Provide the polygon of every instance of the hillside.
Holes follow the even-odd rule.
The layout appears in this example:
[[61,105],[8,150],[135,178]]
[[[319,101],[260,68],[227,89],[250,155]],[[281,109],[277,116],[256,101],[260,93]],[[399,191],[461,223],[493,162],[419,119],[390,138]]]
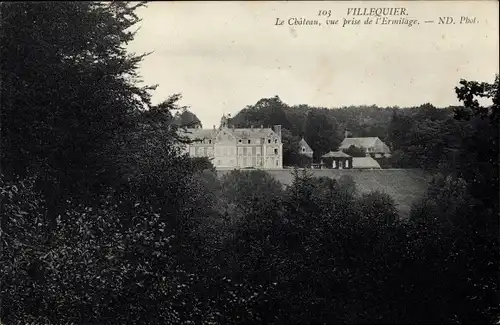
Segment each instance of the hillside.
[[[409,213],[411,208],[411,204],[422,197],[426,193],[428,177],[425,172],[417,169],[393,169],[371,170],[331,170],[324,169],[320,170],[309,170],[317,177],[329,177],[337,179],[344,175],[349,175],[353,177],[359,192],[364,193],[375,191],[385,192],[394,199],[401,216],[406,217]],[[289,185],[292,181],[292,170],[269,170],[268,172],[284,185]],[[217,170],[219,176],[229,172],[229,170]]]
[[314,107],[307,105],[287,105],[277,96],[260,100],[254,105],[249,105],[243,109],[231,119],[230,124],[239,127],[249,127],[253,125],[267,125],[282,124],[283,158],[283,165],[290,166],[302,166],[296,155],[299,141],[304,138],[314,152],[313,162],[319,162],[321,156],[330,151],[336,151],[344,138],[347,130],[350,137],[378,137],[388,145],[393,153],[391,158],[378,162],[385,168],[411,168],[434,169],[454,165],[457,161],[456,149],[461,146],[461,138],[456,135],[467,133],[467,123],[455,119],[456,113],[462,110],[459,106],[442,108],[437,108],[428,103],[415,107],[402,108],[398,107],[354,106],[335,108]]
[[[308,130],[307,119],[309,114],[313,113],[317,115],[326,116],[329,123],[334,127],[339,129],[342,136],[345,129],[350,130],[356,136],[376,136],[384,138],[394,110],[399,110],[395,107],[359,106],[353,106],[337,108],[333,108],[315,107],[307,105],[296,105],[290,106],[280,100],[278,96],[271,98],[265,98],[260,100],[254,105],[250,105],[244,108],[233,117],[231,122],[238,127],[247,127],[251,125],[265,125],[280,124],[285,128],[290,130],[292,134],[299,136],[304,135],[313,130]],[[317,128],[313,127],[314,131],[319,131]]]

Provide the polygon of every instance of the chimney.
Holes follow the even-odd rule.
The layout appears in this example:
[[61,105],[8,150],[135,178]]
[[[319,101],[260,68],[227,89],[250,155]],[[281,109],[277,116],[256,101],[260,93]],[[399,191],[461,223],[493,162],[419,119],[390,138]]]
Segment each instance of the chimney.
[[252,124],[251,127],[252,131],[254,127],[253,126]]
[[216,129],[216,125],[213,125],[213,129],[215,130]]
[[263,129],[263,125],[260,125],[260,128]]
[[274,125],[274,130],[277,135],[281,138],[281,125]]
[[347,130],[345,130],[345,135],[344,133],[345,138],[348,138],[349,134],[349,131]]

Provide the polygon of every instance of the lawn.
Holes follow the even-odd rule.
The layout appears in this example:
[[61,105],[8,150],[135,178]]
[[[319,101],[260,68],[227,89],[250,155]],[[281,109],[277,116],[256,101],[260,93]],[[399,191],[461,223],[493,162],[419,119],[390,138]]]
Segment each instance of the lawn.
[[[377,190],[389,194],[395,201],[398,210],[402,216],[407,216],[411,208],[411,204],[416,200],[420,199],[426,193],[428,177],[423,171],[416,169],[388,169],[368,170],[354,169],[346,170],[313,169],[308,170],[317,177],[329,177],[337,179],[344,175],[351,175],[356,183],[357,188],[361,193],[365,193]],[[292,181],[292,170],[282,169],[284,170],[268,170],[268,172],[284,185],[289,185]],[[228,172],[228,170],[219,170],[217,174],[222,175]]]

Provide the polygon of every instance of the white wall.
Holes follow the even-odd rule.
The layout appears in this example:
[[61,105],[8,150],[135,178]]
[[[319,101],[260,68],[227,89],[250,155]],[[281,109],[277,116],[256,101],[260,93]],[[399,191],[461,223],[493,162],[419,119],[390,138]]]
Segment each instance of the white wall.
[[[223,141],[212,144],[190,144],[186,148],[191,156],[196,157],[206,156],[213,159],[212,161],[216,168],[242,168],[249,167],[267,169],[282,169],[283,145],[280,143],[274,143],[274,138],[269,145],[267,141],[261,145],[238,145],[223,138]],[[274,153],[277,148],[277,154]]]

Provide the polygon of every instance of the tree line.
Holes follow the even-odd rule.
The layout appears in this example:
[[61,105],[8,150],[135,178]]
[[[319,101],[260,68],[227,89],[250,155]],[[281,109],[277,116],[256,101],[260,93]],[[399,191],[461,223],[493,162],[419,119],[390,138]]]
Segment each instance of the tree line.
[[[465,138],[475,138],[475,128],[469,122],[472,112],[464,113],[464,106],[452,106],[444,108],[437,108],[431,104],[427,103],[414,107],[403,108],[399,107],[355,106],[336,108],[315,107],[307,105],[287,105],[277,97],[260,99],[256,104],[247,106],[232,118],[231,123],[238,127],[249,127],[253,125],[267,125],[282,124],[284,165],[302,167],[304,158],[299,155],[299,142],[303,137],[314,151],[314,161],[319,162],[321,156],[330,151],[337,150],[347,131],[350,137],[378,137],[393,149],[393,156],[389,159],[378,159],[383,166],[397,168],[418,168],[434,170],[447,166],[455,166],[460,159],[468,159],[465,152],[470,152],[463,143]],[[498,76],[493,84],[477,83],[474,92],[477,96],[493,98],[495,96],[489,89],[498,89]],[[366,155],[362,148],[353,147],[348,152],[356,157]],[[464,89],[471,86],[472,82],[465,82]]]
[[[145,56],[128,53],[123,46],[134,38],[133,28],[139,21],[135,11],[145,3],[103,2],[3,3],[0,42],[2,79],[0,213],[0,321],[7,324],[90,324],[276,324],[399,323],[494,323],[498,314],[497,286],[498,252],[498,76],[495,85],[463,80],[455,92],[464,105],[451,113],[420,113],[424,108],[396,113],[389,109],[379,117],[390,122],[387,140],[412,164],[416,158],[435,172],[426,197],[414,204],[409,220],[399,219],[392,198],[381,192],[361,193],[351,178],[316,178],[304,170],[295,169],[291,186],[285,187],[264,171],[235,171],[219,176],[208,160],[181,155],[176,144],[188,140],[180,136],[177,129],[201,123],[178,104],[181,95],[173,95],[157,106],[151,104],[151,87],[138,87],[138,65]],[[305,107],[276,109],[277,97],[243,111],[258,116],[261,110],[268,110],[259,124],[282,124],[294,138],[302,135],[298,128],[301,110],[306,110],[305,137],[325,148],[338,142],[339,128],[331,126],[330,110],[311,110]],[[422,139],[428,127],[435,136],[426,148]],[[475,99],[482,96],[492,98],[493,105],[485,108]],[[290,123],[273,123],[284,116]],[[319,132],[307,135],[313,124]],[[413,131],[415,136],[404,135],[404,129]]]

